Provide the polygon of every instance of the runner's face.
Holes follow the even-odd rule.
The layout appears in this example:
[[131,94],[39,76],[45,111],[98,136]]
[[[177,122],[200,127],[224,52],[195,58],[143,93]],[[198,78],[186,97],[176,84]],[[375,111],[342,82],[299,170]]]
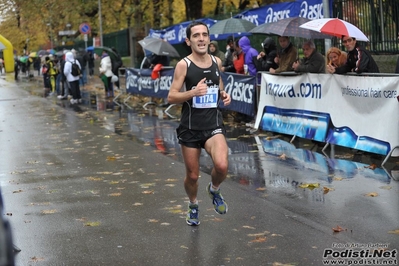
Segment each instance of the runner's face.
[[207,54],[208,52],[208,46],[210,42],[208,31],[207,27],[203,25],[198,25],[191,28],[191,36],[187,37],[186,40],[187,45],[191,47],[193,53],[203,54]]

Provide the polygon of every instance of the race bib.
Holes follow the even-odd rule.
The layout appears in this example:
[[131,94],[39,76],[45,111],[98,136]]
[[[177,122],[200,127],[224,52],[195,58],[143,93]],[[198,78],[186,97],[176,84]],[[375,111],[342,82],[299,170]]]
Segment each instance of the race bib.
[[218,88],[208,88],[207,93],[206,95],[202,96],[197,96],[193,97],[193,108],[216,108],[217,106],[218,92]]

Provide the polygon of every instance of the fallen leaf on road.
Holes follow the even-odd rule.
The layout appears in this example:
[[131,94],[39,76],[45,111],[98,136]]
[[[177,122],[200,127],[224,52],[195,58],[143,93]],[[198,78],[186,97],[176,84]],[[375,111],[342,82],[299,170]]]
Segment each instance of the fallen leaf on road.
[[85,226],[95,227],[100,225],[100,222],[89,222],[85,223]]
[[337,227],[336,228],[332,228],[332,230],[335,232],[339,232],[347,230],[337,225]]
[[378,193],[374,192],[370,192],[372,193],[365,194],[365,196],[372,197],[377,197],[378,195]]
[[247,226],[243,226],[243,228],[250,229],[255,229],[255,227]]
[[44,214],[53,214],[57,212],[57,210],[53,209],[51,210],[42,210],[41,213]]
[[392,186],[382,186],[378,188],[383,189],[389,190],[392,189]]
[[113,196],[114,197],[121,196],[121,193],[110,193],[112,194],[108,194],[108,196]]
[[335,189],[327,187],[323,187],[323,194],[326,194],[331,191],[335,191],[333,190]]
[[257,237],[253,240],[252,240],[249,242],[256,243],[261,243],[266,241],[266,237],[259,237],[261,236]]
[[391,231],[390,231],[387,233],[394,234],[399,234],[399,229]]
[[305,183],[298,186],[301,188],[307,188],[312,189],[317,188],[321,185],[318,183]]
[[345,178],[339,177],[334,177],[333,180],[336,181],[341,181]]

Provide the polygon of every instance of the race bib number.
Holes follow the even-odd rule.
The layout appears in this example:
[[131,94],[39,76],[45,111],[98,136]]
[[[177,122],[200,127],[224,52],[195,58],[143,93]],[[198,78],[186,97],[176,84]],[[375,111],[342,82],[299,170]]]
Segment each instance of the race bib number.
[[219,88],[208,88],[207,93],[206,95],[202,96],[197,96],[193,97],[193,108],[215,108],[217,107],[218,89]]

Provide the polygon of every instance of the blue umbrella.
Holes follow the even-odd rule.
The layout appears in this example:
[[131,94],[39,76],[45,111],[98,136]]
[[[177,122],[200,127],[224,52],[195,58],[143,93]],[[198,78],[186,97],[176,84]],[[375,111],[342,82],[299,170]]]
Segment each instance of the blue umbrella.
[[94,51],[94,47],[92,46],[90,46],[85,49],[88,51]]

